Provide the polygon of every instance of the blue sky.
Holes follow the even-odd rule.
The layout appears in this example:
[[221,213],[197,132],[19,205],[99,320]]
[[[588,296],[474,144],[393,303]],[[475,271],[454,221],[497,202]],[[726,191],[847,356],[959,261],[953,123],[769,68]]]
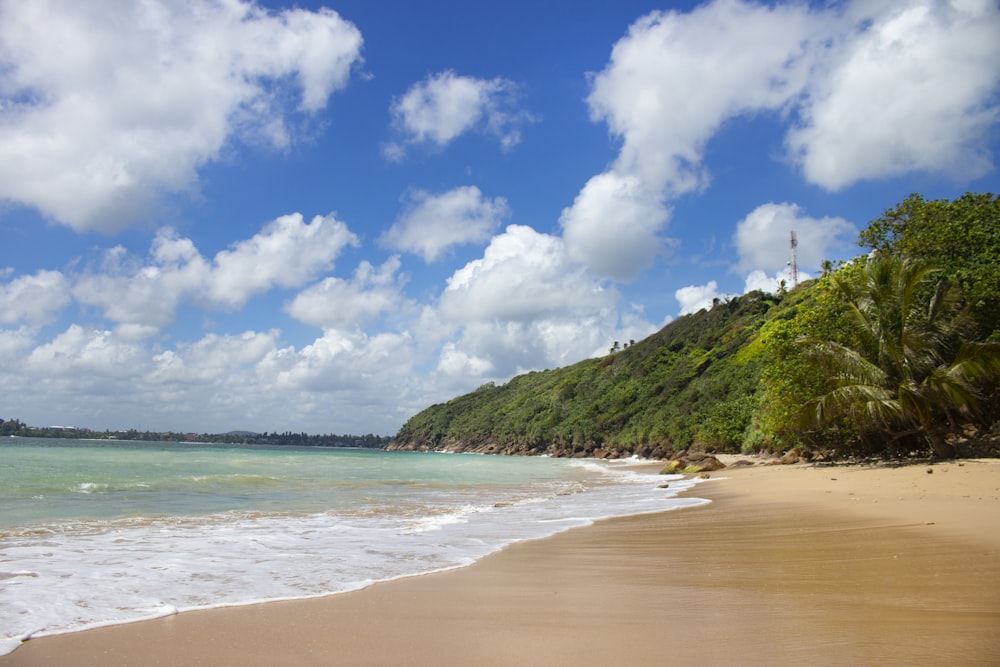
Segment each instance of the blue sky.
[[805,3],[535,2],[150,0],[144,3],[109,0],[0,1],[0,418],[103,429],[292,431],[390,434],[421,408],[518,373],[561,366],[606,352],[613,342],[643,338],[677,317],[750,289],[774,290],[788,276],[790,230],[797,231],[800,278],[818,274],[820,262],[858,255],[856,232],[913,191],[932,198],[999,190],[994,155],[1000,143],[1000,8],[991,0],[909,0]]

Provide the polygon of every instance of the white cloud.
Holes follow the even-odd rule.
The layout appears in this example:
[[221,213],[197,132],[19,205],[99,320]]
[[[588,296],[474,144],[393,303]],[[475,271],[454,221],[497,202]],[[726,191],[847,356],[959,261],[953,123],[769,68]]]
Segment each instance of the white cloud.
[[104,316],[119,325],[119,333],[131,338],[147,335],[172,322],[180,303],[188,301],[207,309],[220,308],[231,310],[242,307],[253,296],[277,287],[300,287],[331,267],[345,247],[357,244],[357,238],[345,225],[331,216],[317,216],[307,224],[300,213],[284,215],[269,223],[256,235],[216,254],[212,262],[204,258],[189,239],[179,237],[171,230],[161,230],[154,241],[148,258],[142,261],[129,256],[120,245],[106,252],[103,264],[98,270],[80,275],[72,289],[77,302],[101,308]]
[[372,321],[383,313],[397,312],[406,306],[401,291],[401,279],[396,275],[401,265],[399,258],[394,256],[377,269],[366,261],[361,263],[350,281],[333,277],[327,278],[299,293],[285,308],[288,313],[300,321],[327,329],[351,329]]
[[656,329],[633,312],[624,318],[617,312],[618,293],[571,259],[562,240],[519,225],[510,225],[504,233],[494,238],[481,259],[472,261],[452,275],[440,299],[437,317],[457,328],[457,336],[445,344],[439,357],[437,373],[446,386],[467,390],[487,379],[505,380],[516,373],[560,366],[605,352],[614,339],[642,338]]
[[680,288],[675,291],[675,297],[680,304],[679,315],[691,314],[703,309],[711,309],[715,300],[728,296],[719,292],[717,282],[713,280],[702,286],[693,285]]
[[863,179],[876,179],[916,171],[942,172],[967,179],[984,175],[993,167],[986,140],[1000,113],[996,97],[1000,83],[1000,6],[989,0],[971,0],[964,2],[937,2],[913,0],[872,7],[885,10],[859,18],[858,28],[843,36],[825,55],[825,68],[814,78],[802,107],[803,124],[788,133],[787,145],[809,181],[836,191]]
[[471,390],[486,381],[504,382],[514,375],[530,371],[561,367],[583,359],[606,354],[613,341],[641,340],[659,328],[633,312],[620,313],[613,307],[592,309],[588,312],[572,313],[553,311],[548,315],[529,320],[513,320],[485,319],[464,324],[455,339],[445,343],[440,352],[436,369],[431,378],[432,387],[438,392],[448,395]]
[[457,343],[449,342],[442,349],[436,371],[442,376],[465,385],[467,378],[484,378],[494,376],[495,367],[488,359],[472,356],[467,352],[459,349]]
[[1000,77],[1000,9],[990,0],[878,2],[859,2],[813,10],[805,3],[767,5],[735,0],[713,0],[689,12],[653,12],[637,20],[614,46],[609,63],[593,77],[588,99],[592,120],[605,122],[622,146],[608,170],[590,179],[560,219],[573,257],[602,275],[617,280],[631,280],[654,260],[658,238],[667,224],[670,202],[686,193],[704,190],[711,180],[703,161],[708,144],[730,118],[766,113],[787,125],[786,146],[808,181],[835,190],[861,180],[881,178],[913,171],[940,171],[956,177],[979,177],[993,167],[986,140],[1000,113],[996,98]]
[[[170,349],[124,340],[114,331],[72,325],[49,341],[37,342],[26,329],[0,332],[0,381],[8,390],[5,417],[16,416],[30,423],[48,423],[37,419],[51,419],[94,428],[185,429],[196,423],[210,433],[237,429],[320,432],[388,433],[439,389],[430,385],[419,387],[410,370],[413,359],[412,342],[408,334],[367,334],[329,331],[302,348],[280,347],[278,330],[227,335],[210,334],[191,342],[180,342]],[[39,406],[57,406],[55,413],[49,408],[38,415]]]
[[275,15],[243,0],[225,2],[158,0],[137,3],[108,1],[35,0],[0,3],[0,197],[30,206],[74,229],[113,232],[139,219],[162,194],[191,190],[197,185],[197,168],[217,158],[226,143],[234,139],[261,137],[281,148],[290,141],[285,119],[291,108],[313,113],[323,107],[329,94],[345,85],[353,64],[359,61],[362,37],[356,28],[328,9],[315,12],[288,10]]
[[26,352],[29,352],[34,342],[33,332],[30,328],[22,326],[15,330],[0,329],[0,368],[5,369],[6,374],[4,386],[8,391],[12,391],[15,385],[11,381],[20,375],[20,370],[24,363]]
[[653,262],[662,249],[662,243],[656,234],[668,219],[669,213],[656,194],[643,187],[639,179],[607,172],[591,178],[576,198],[572,206],[564,209],[560,217],[563,234],[570,256],[601,276],[624,281],[633,279]]
[[294,213],[277,218],[252,238],[235,244],[231,249],[216,254],[207,296],[212,301],[234,309],[240,307],[254,294],[266,291],[275,286],[296,287],[303,285],[318,273],[330,269],[334,260],[346,246],[359,244],[357,238],[345,225],[331,216],[317,216],[309,223],[304,223],[302,214]]
[[342,330],[330,329],[324,331],[322,336],[297,351],[287,349],[278,351],[262,363],[259,372],[262,384],[296,392],[357,392],[355,400],[383,405],[392,403],[385,398],[394,395],[393,388],[407,382],[406,377],[412,364],[411,337],[405,333],[378,333],[370,336],[359,331],[348,332]]
[[617,297],[615,291],[604,288],[582,268],[571,264],[561,239],[536,232],[527,226],[510,225],[503,234],[493,238],[482,258],[473,261],[457,271],[449,278],[440,302],[440,312],[444,318],[456,322],[466,322],[498,320],[507,321],[527,321],[554,314],[581,313],[611,307]]
[[452,246],[486,241],[509,213],[506,199],[499,197],[493,199],[485,198],[476,186],[461,186],[439,195],[434,195],[418,189],[410,193],[407,208],[381,239],[382,243],[393,249],[419,254],[428,262],[435,262]]
[[[787,267],[771,275],[762,270],[754,270],[749,273],[745,280],[744,293],[757,290],[773,294],[777,293],[783,288],[787,290],[793,288],[794,284],[791,268]],[[812,278],[811,274],[800,271],[797,274],[797,279],[800,283]]]
[[654,12],[636,21],[614,47],[609,65],[593,77],[588,103],[593,121],[604,121],[623,145],[611,169],[590,179],[571,206],[562,212],[561,223],[573,257],[602,275],[618,280],[631,280],[652,263],[660,249],[659,235],[669,218],[668,201],[684,193],[704,188],[710,179],[702,163],[706,143],[727,119],[739,114],[784,108],[801,87],[809,70],[808,44],[813,31],[807,9],[799,6],[767,7],[730,0],[717,0],[688,13]]
[[[606,354],[613,340],[623,340],[631,336],[617,329],[618,314],[614,309],[569,316],[559,313],[529,321],[487,320],[465,324],[458,339],[443,348],[437,371],[440,381],[455,391],[469,391],[486,380],[505,381],[514,375],[530,371],[563,366],[585,358]],[[656,330],[648,324],[641,335],[631,337],[642,338]]]
[[702,164],[705,145],[725,120],[738,114],[785,107],[803,86],[811,62],[808,48],[819,27],[804,5],[767,6],[733,0],[715,0],[688,13],[654,12],[637,20],[613,49],[610,63],[594,77],[588,101],[594,121],[606,121],[611,132],[623,142],[614,169],[639,178],[648,189],[672,197],[702,187],[708,180]]
[[395,129],[401,136],[402,143],[390,142],[383,151],[386,158],[398,162],[405,154],[405,144],[430,143],[441,148],[469,130],[480,130],[496,137],[504,150],[512,149],[520,140],[520,125],[531,120],[531,115],[516,109],[516,85],[504,78],[482,79],[459,75],[450,69],[430,76],[411,87],[404,95],[393,101],[390,111]]
[[55,337],[52,341],[35,348],[27,358],[27,366],[35,375],[53,378],[81,379],[82,383],[96,378],[120,378],[135,375],[136,369],[146,366],[147,360],[143,358],[142,347],[116,339],[111,331],[85,328],[73,323],[65,332]]
[[132,334],[144,331],[148,334],[172,322],[179,303],[207,282],[211,271],[210,265],[197,251],[190,240],[177,237],[171,230],[161,230],[154,241],[148,262],[144,263],[130,256],[123,247],[117,246],[105,252],[102,264],[96,271],[83,274],[77,278],[73,287],[73,296],[79,303],[101,308],[105,317],[118,324],[131,327]]
[[260,362],[275,349],[278,332],[274,330],[265,333],[249,331],[236,335],[225,335],[209,334],[194,343],[179,343],[174,350],[166,350],[152,357],[153,366],[146,379],[152,385],[206,385],[217,387],[238,372],[243,372]]
[[51,323],[70,302],[69,282],[60,271],[41,270],[32,275],[19,277],[4,283],[0,283],[0,323],[7,324],[25,323],[35,325]]
[[795,230],[797,242],[796,254],[798,266],[807,269],[819,269],[824,260],[830,257],[830,251],[849,247],[855,242],[858,231],[855,225],[839,217],[825,217],[818,219],[806,216],[798,205],[787,203],[772,203],[759,206],[738,223],[734,241],[740,257],[737,269],[743,271],[758,269],[776,271],[785,267],[791,260],[790,232]]

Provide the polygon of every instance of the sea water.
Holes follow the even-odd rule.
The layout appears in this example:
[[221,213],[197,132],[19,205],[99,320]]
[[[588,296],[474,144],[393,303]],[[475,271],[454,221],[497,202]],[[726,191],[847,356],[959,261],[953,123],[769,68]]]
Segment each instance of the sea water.
[[5,438],[0,443],[0,654],[11,651],[25,638],[162,616],[184,610],[318,596],[358,589],[375,582],[464,566],[513,542],[543,537],[602,518],[668,510],[707,502],[675,496],[695,482],[649,474],[632,462],[291,447],[240,447],[174,443]]

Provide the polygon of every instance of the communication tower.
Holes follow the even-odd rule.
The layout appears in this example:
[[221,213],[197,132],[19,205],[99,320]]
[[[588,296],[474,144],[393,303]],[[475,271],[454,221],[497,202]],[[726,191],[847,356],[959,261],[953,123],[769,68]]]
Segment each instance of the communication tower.
[[796,254],[797,244],[796,234],[793,229],[790,233],[790,238],[791,260],[790,264],[791,270],[791,275],[792,289],[797,288],[797,258]]

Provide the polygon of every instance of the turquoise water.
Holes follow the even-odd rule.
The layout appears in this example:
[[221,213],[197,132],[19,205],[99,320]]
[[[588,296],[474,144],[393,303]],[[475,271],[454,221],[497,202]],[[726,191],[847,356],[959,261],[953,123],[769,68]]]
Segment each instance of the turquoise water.
[[535,458],[288,447],[229,447],[191,444],[6,438],[0,444],[0,654],[13,649],[24,638],[170,614],[181,610],[315,596],[357,589],[378,581],[463,566],[516,541],[541,537],[605,517],[673,509],[705,501],[673,498],[693,483],[676,478],[663,490],[664,477],[638,472],[634,463]]
[[276,447],[231,447],[193,444],[71,440],[19,438],[0,448],[0,530],[55,521],[111,520],[133,517],[197,516],[228,512],[310,513],[333,510],[389,511],[429,502],[434,506],[463,495],[491,492],[501,495],[522,486],[572,480],[579,472],[554,459],[496,458],[348,449]]

